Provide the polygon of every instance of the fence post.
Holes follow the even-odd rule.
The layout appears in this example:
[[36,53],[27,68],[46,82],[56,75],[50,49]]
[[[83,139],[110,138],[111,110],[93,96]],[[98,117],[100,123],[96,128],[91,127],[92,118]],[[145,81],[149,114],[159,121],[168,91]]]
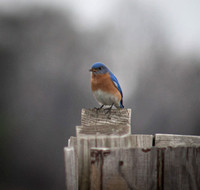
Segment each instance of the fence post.
[[76,137],[71,137],[68,141],[68,147],[64,148],[65,157],[66,181],[68,190],[86,190],[90,189],[95,190],[106,190],[113,189],[117,190],[132,189],[146,190],[147,189],[154,190],[172,189],[176,186],[176,190],[183,190],[190,189],[195,190],[200,189],[200,137],[197,136],[160,134],[150,135],[131,134],[131,109],[113,109],[110,114],[105,114],[105,110],[82,109],[81,118],[81,125],[76,127]]

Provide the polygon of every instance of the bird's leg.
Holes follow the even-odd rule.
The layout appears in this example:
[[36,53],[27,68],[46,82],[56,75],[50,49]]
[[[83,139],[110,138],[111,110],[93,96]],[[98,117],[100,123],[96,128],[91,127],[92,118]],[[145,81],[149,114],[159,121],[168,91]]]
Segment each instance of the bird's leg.
[[104,109],[107,110],[105,114],[110,113],[112,108],[114,104],[114,102],[111,106],[111,107]]
[[99,108],[95,107],[94,109],[96,109],[98,111],[102,109],[104,105],[100,106]]

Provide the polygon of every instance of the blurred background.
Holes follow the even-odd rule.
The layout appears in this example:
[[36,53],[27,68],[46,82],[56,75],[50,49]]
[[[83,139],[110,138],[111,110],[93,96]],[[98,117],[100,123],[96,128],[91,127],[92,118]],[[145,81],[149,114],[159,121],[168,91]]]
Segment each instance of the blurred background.
[[145,134],[165,133],[193,135],[200,135],[200,25],[199,21],[200,15],[200,0],[171,0],[167,1],[151,0],[138,1],[122,0],[99,1],[95,0],[78,1],[58,0],[0,0],[0,190],[65,190],[64,160],[63,149],[67,144],[68,137],[75,135],[75,126],[80,124],[81,108],[92,108],[97,105],[90,90],[90,74],[88,70],[94,62],[103,62],[115,73],[121,85],[124,95],[125,108],[132,108],[132,133]]

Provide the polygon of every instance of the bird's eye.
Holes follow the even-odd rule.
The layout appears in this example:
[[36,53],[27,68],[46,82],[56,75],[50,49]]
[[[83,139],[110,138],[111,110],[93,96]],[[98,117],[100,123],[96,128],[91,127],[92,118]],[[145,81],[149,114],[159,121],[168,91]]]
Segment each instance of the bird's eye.
[[99,67],[99,70],[103,69],[101,68],[103,67]]

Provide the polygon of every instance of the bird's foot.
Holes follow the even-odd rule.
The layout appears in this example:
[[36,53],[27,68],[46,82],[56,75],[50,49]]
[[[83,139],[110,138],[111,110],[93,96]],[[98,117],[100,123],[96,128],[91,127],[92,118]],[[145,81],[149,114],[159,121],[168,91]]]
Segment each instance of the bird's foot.
[[107,114],[109,113],[110,116],[111,112],[111,111],[114,104],[112,104],[109,108],[105,108],[104,110],[108,110],[104,113]]
[[98,107],[95,107],[92,109],[97,111],[97,112],[102,109],[104,105],[101,106],[97,108]]

